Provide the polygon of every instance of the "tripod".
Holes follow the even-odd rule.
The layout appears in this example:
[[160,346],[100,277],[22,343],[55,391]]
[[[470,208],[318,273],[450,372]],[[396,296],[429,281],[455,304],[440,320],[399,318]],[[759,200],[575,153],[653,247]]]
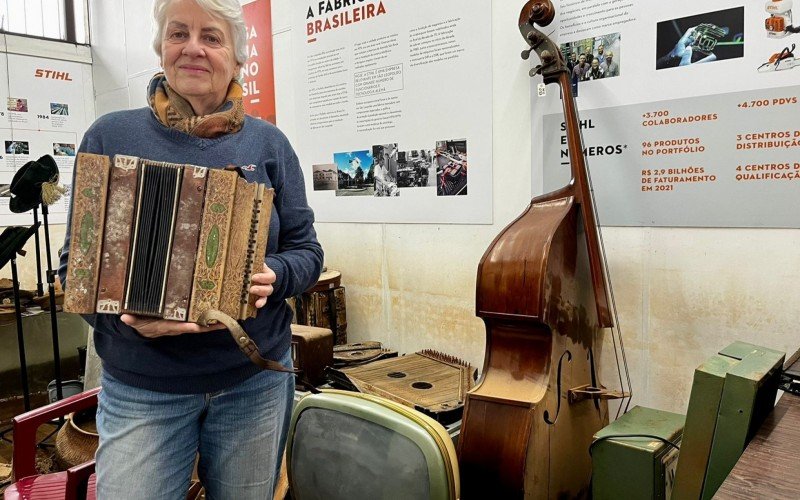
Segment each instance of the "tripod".
[[30,391],[27,370],[27,365],[22,322],[19,280],[16,259],[18,254],[25,256],[23,248],[29,237],[38,230],[39,224],[38,222],[29,228],[19,227],[8,227],[0,236],[0,268],[4,267],[7,262],[11,262],[13,292],[15,309],[15,318],[17,327],[18,347],[20,363],[20,369],[25,411],[30,411]]
[[[52,261],[50,245],[49,226],[48,218],[49,210],[47,205],[43,201],[41,205],[45,239],[45,243],[47,267],[47,271],[46,275],[48,286],[52,338],[54,362],[54,371],[56,386],[56,394],[57,400],[63,399],[60,351],[57,318],[55,290],[54,284],[56,277],[56,273],[52,267]],[[38,240],[38,230],[37,232],[37,242]]]

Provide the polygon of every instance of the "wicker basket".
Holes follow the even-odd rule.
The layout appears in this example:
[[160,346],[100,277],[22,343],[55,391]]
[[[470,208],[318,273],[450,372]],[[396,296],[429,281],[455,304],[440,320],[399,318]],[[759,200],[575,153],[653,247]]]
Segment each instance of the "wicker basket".
[[55,457],[58,464],[62,469],[67,469],[94,459],[99,441],[95,423],[96,407],[92,407],[69,415],[66,422],[57,433],[55,448]]

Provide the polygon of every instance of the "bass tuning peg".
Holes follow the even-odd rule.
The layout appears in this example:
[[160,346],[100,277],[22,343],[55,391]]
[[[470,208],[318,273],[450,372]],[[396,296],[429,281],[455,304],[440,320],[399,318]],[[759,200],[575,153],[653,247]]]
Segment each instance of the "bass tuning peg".
[[529,49],[524,50],[521,52],[521,56],[523,60],[525,60],[529,59],[530,55],[530,53],[534,50],[533,48],[529,48]]

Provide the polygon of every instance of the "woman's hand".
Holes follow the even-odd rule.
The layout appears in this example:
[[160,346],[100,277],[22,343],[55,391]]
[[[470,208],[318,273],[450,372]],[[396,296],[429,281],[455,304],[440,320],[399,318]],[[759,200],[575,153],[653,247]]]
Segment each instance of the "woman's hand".
[[[121,319],[124,323],[133,328],[142,336],[148,338],[155,338],[163,336],[173,336],[190,333],[201,333],[226,328],[222,323],[206,327],[201,326],[195,323],[156,319],[126,314],[122,314]],[[259,309],[266,304],[268,297],[274,292],[273,285],[276,280],[276,274],[267,265],[263,263],[263,271],[252,275],[250,293],[258,296],[255,305]]]
[[266,303],[268,297],[274,292],[273,285],[276,280],[276,274],[265,264],[263,264],[263,271],[252,275],[251,282],[250,293],[258,296],[259,297],[255,303],[256,308],[262,308]]
[[188,333],[201,333],[226,328],[222,323],[206,327],[201,326],[195,323],[166,320],[144,317],[127,314],[122,314],[121,319],[124,323],[133,328],[142,336],[148,338],[155,338],[163,336],[175,336]]

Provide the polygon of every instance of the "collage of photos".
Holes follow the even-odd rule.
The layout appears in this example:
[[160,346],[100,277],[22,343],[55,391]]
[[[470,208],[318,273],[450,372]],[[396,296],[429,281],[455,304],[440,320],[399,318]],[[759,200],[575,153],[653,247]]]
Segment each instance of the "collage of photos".
[[[10,54],[7,80],[3,97],[4,106],[0,113],[0,129],[5,132],[0,142],[0,217],[8,224],[18,224],[27,223],[25,214],[11,213],[8,196],[3,195],[4,185],[8,186],[19,170],[30,161],[48,154],[54,159],[61,176],[61,185],[65,185],[72,177],[72,170],[77,154],[80,140],[86,128],[85,120],[95,111],[91,106],[85,110],[85,89],[80,77],[84,74],[85,65],[59,60],[59,65],[64,64],[62,72],[65,79],[36,75],[37,71],[42,74],[49,58],[30,57],[15,53],[13,62]],[[50,206],[51,222],[55,224],[63,224],[66,220],[69,198],[63,199]],[[65,75],[74,75],[70,79]]]
[[580,82],[609,78],[620,76],[620,53],[621,37],[619,32],[610,34],[592,37],[561,44],[561,50],[567,61],[567,66],[572,76],[573,88]]
[[[7,111],[18,113],[29,113],[29,104],[27,98],[7,97]],[[50,115],[54,116],[65,117],[69,116],[69,105],[65,103],[49,102],[49,109]]]
[[659,22],[656,31],[656,69],[659,70],[729,59],[744,57],[744,7],[737,7]]
[[400,151],[397,143],[374,145],[368,150],[334,153],[333,163],[313,165],[313,191],[335,191],[335,196],[356,196],[395,197],[400,196],[402,190],[416,188],[436,188],[436,196],[458,196],[467,194],[467,139],[437,141],[434,149],[419,149]]

